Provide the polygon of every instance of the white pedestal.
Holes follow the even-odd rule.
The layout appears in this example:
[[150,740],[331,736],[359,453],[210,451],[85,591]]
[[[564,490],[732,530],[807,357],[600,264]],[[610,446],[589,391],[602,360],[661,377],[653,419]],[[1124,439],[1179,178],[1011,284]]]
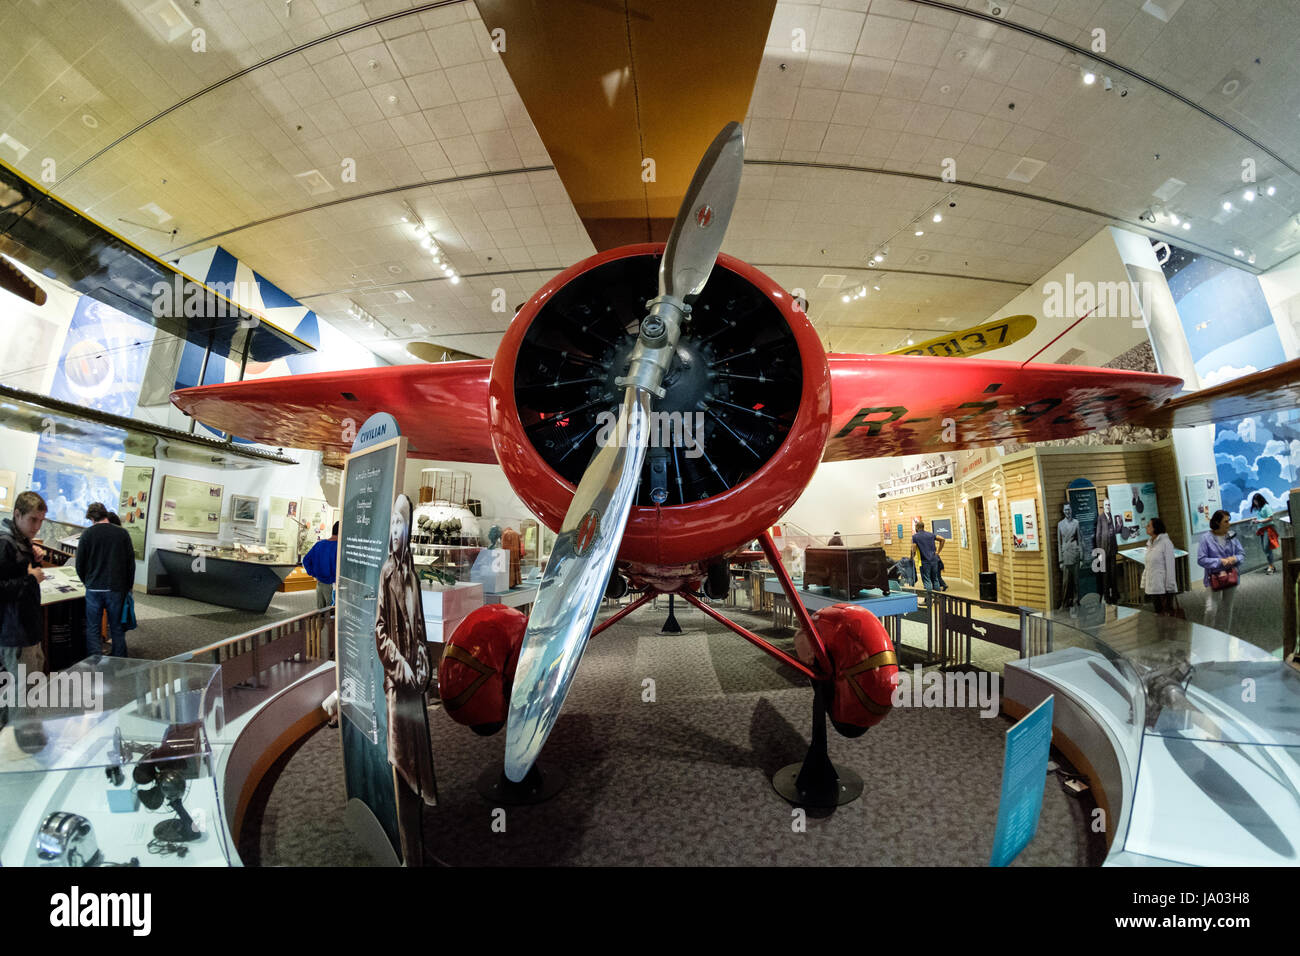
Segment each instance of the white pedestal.
[[443,643],[454,633],[455,629],[470,612],[484,603],[483,585],[476,582],[462,582],[449,586],[423,581],[421,591],[427,641]]

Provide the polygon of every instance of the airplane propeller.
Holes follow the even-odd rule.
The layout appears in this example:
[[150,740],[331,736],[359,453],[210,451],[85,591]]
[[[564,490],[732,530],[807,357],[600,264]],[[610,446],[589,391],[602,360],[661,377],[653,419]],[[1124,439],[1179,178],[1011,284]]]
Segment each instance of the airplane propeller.
[[646,455],[652,399],[665,396],[661,384],[672,360],[691,301],[703,290],[716,261],[735,201],[743,168],[743,130],[738,122],[727,123],[706,151],[686,193],[668,239],[659,270],[659,295],[648,303],[626,374],[615,382],[626,387],[613,440],[597,451],[583,476],[568,509],[542,579],[520,653],[509,707],[504,769],[508,780],[521,782],[532,767],[556,721],[585,648],[620,546]]

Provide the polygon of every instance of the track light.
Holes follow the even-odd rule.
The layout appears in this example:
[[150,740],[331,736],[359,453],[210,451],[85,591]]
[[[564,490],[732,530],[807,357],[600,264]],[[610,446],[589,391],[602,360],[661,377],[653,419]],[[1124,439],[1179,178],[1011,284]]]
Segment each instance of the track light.
[[1191,225],[1190,221],[1184,220],[1181,225],[1181,228],[1186,231],[1191,229]]
[[1256,193],[1254,189],[1249,189],[1249,188],[1243,191],[1243,199],[1247,202],[1253,202],[1256,197]]
[[873,257],[873,262],[879,263],[883,261],[884,257],[881,253],[876,253]]
[[847,295],[843,295],[842,294],[841,299],[843,303],[847,303],[850,301],[850,297]]
[[1083,81],[1085,85],[1093,85],[1096,80],[1096,74],[1090,71],[1085,71],[1083,74]]
[[1228,200],[1224,200],[1222,203],[1222,207],[1223,211],[1230,211],[1234,208],[1232,202]]
[[1270,197],[1274,196],[1276,193],[1276,187],[1273,185],[1269,185],[1265,190],[1265,194]]
[[938,223],[942,221],[942,214],[938,212],[935,212],[932,217],[932,221],[935,223]]
[[917,230],[913,233],[916,237],[920,237],[924,235],[924,231],[922,230]]

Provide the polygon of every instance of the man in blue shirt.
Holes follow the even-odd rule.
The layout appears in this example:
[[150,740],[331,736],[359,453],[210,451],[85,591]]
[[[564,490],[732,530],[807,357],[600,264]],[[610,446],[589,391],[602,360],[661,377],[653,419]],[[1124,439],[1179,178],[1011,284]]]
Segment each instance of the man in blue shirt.
[[924,519],[917,519],[912,540],[911,556],[915,559],[919,551],[920,557],[920,573],[922,585],[926,590],[940,589],[938,564],[939,560],[938,553],[942,546],[934,533],[926,530]]
[[336,576],[339,523],[335,521],[330,539],[318,541],[305,555],[302,562],[303,569],[316,580],[317,608],[323,608],[334,604],[334,587]]

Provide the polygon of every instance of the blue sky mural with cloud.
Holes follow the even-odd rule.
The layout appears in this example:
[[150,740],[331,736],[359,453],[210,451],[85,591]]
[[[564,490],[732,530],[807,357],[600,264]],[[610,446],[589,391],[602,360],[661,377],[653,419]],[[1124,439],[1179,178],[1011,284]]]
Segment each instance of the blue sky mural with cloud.
[[[1163,265],[1202,385],[1209,387],[1284,362],[1285,353],[1260,283],[1254,275],[1227,264],[1175,248]],[[1296,484],[1300,460],[1300,411],[1292,410],[1216,424],[1214,452],[1224,507],[1236,520],[1248,516],[1252,494],[1260,492],[1272,507],[1285,506],[1288,490]]]

